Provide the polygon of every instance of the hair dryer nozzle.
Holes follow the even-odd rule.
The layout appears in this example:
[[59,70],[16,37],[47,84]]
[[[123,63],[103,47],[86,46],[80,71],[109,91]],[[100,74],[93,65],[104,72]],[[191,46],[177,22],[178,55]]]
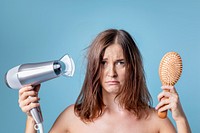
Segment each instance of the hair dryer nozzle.
[[62,75],[67,76],[73,76],[75,69],[75,67],[73,59],[66,54],[66,55],[63,56],[60,60],[63,64],[64,62],[65,67],[62,68],[65,68],[64,73],[63,71]]

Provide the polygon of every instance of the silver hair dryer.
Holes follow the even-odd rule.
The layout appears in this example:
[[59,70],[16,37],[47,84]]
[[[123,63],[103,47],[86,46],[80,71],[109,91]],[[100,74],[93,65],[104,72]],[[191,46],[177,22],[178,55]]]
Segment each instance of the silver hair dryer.
[[[73,76],[75,70],[75,66],[72,57],[71,59],[68,55],[64,55],[60,60],[50,61],[46,62],[34,63],[23,64],[15,67],[11,69],[6,73],[5,77],[5,81],[8,87],[14,89],[19,89],[23,87],[23,86],[30,85],[34,86],[51,79],[59,77],[60,75],[67,76]],[[42,114],[39,106],[30,110],[30,112],[36,122],[35,129],[38,130],[38,126],[43,122]]]

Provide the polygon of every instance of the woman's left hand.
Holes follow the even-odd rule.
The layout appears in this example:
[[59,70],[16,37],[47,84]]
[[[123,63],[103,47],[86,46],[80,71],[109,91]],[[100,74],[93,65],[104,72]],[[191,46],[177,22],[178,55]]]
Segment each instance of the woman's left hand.
[[[167,110],[170,110],[172,112],[172,116],[175,121],[178,121],[186,117],[185,116],[185,115],[180,102],[178,93],[177,92],[174,86],[162,86],[163,91],[158,95],[158,98],[159,102],[155,109],[159,111],[160,112]],[[164,97],[166,98],[163,98]]]

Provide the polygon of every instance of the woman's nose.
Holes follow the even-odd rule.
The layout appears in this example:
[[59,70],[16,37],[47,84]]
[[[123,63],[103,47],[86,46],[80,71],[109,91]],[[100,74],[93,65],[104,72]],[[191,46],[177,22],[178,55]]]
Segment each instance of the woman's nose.
[[108,76],[111,77],[116,77],[117,75],[117,73],[114,65],[110,65],[108,69]]

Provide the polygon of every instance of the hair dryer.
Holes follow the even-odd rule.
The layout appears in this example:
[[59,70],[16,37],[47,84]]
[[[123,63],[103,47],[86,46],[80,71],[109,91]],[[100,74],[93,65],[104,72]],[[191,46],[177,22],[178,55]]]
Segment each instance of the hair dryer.
[[[15,67],[11,69],[6,73],[5,77],[5,81],[6,83],[9,88],[18,89],[22,88],[23,86],[30,85],[34,86],[51,79],[59,77],[60,75],[67,76],[73,76],[75,70],[75,66],[72,57],[71,59],[68,55],[64,55],[60,60],[50,61],[46,62],[34,63],[23,64]],[[30,110],[30,112],[34,119],[36,123],[35,127],[33,127],[37,130],[40,130],[40,132],[43,132],[42,122],[43,122],[42,114],[39,106]]]

